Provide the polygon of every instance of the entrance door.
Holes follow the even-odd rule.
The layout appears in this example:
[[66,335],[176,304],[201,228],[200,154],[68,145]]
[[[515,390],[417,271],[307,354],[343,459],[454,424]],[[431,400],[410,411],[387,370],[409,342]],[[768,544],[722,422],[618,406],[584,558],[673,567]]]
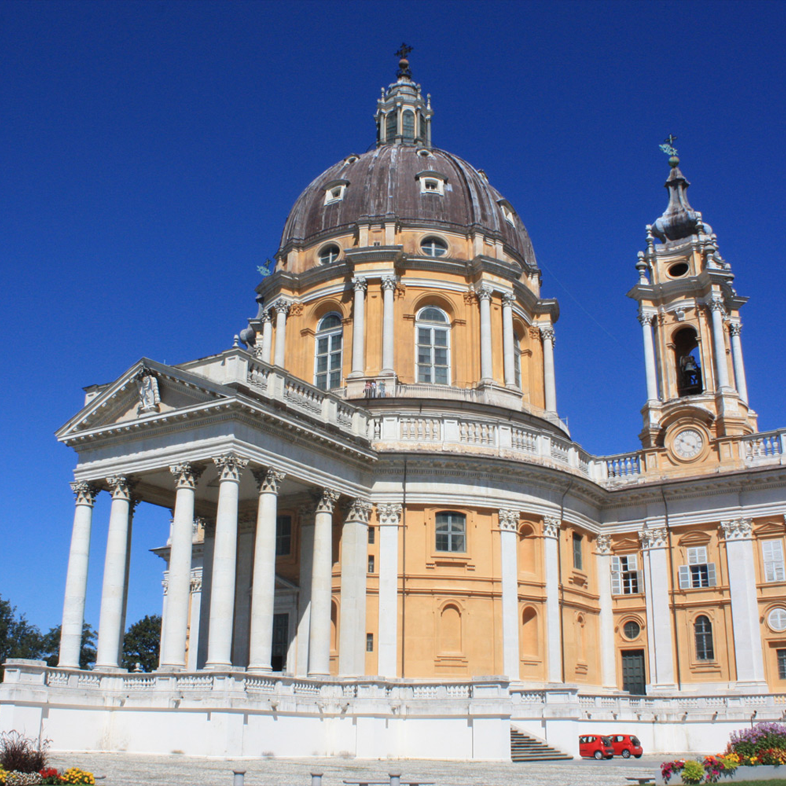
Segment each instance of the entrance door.
[[289,613],[281,613],[279,614],[274,614],[273,623],[271,666],[273,671],[284,671],[286,664],[286,660],[288,647]]
[[644,651],[641,650],[622,651],[622,662],[623,690],[628,691],[632,694],[644,695],[646,680],[645,674]]

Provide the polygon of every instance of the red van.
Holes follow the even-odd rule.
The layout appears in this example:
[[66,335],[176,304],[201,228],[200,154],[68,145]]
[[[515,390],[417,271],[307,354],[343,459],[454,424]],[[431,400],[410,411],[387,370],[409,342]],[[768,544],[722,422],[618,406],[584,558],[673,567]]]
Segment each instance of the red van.
[[619,734],[610,735],[610,737],[614,754],[624,758],[628,758],[632,755],[637,758],[641,757],[644,751],[639,739],[635,735]]
[[579,740],[581,757],[598,759],[613,758],[615,752],[610,737],[593,734],[588,735],[580,735]]

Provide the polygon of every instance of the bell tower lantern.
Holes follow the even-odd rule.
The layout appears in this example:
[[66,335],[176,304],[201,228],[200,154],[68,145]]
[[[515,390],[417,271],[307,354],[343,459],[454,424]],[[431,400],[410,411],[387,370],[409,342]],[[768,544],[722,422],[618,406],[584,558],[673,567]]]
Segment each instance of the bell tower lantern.
[[692,433],[709,441],[756,432],[756,414],[750,409],[740,339],[740,309],[748,300],[735,292],[731,265],[721,257],[713,230],[689,204],[687,194],[689,183],[681,171],[673,136],[660,146],[669,156],[670,172],[665,184],[670,196],[666,210],[647,230],[647,250],[639,252],[637,265],[640,281],[627,295],[639,303],[639,319],[643,330],[647,399],[643,411],[644,427],[640,437],[644,448],[670,447],[670,442],[690,423]]

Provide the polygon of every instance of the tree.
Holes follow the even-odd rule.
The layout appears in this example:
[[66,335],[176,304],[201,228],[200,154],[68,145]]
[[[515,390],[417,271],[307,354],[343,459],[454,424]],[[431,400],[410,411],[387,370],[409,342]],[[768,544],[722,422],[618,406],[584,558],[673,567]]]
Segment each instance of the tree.
[[[79,664],[79,669],[89,669],[95,664],[96,656],[96,633],[88,623],[83,623],[82,637]],[[61,625],[50,629],[42,638],[42,653],[40,657],[44,658],[49,666],[56,666],[58,662],[61,633]]]
[[3,664],[9,658],[40,659],[43,646],[43,638],[38,628],[28,622],[23,615],[16,615],[16,608],[0,596],[0,680],[4,674]]
[[138,663],[144,672],[152,672],[158,667],[161,629],[161,617],[157,615],[149,615],[130,626],[125,634],[123,644],[123,653],[120,665],[132,672]]

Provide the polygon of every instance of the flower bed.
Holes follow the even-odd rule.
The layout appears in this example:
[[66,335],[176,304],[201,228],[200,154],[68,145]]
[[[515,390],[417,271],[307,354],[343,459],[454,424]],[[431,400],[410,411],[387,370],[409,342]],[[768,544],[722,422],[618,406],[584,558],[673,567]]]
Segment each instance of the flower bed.
[[47,752],[48,742],[36,742],[16,732],[0,733],[0,786],[38,786],[38,784],[68,784],[94,786],[95,779],[92,773],[74,767],[61,771],[47,766]]
[[692,786],[703,783],[716,783],[722,780],[739,781],[786,779],[786,725],[775,723],[761,723],[751,728],[732,733],[725,753],[717,756],[708,756],[701,760],[680,760],[662,763],[660,770],[660,777],[656,779],[658,783],[675,785],[684,784]]

